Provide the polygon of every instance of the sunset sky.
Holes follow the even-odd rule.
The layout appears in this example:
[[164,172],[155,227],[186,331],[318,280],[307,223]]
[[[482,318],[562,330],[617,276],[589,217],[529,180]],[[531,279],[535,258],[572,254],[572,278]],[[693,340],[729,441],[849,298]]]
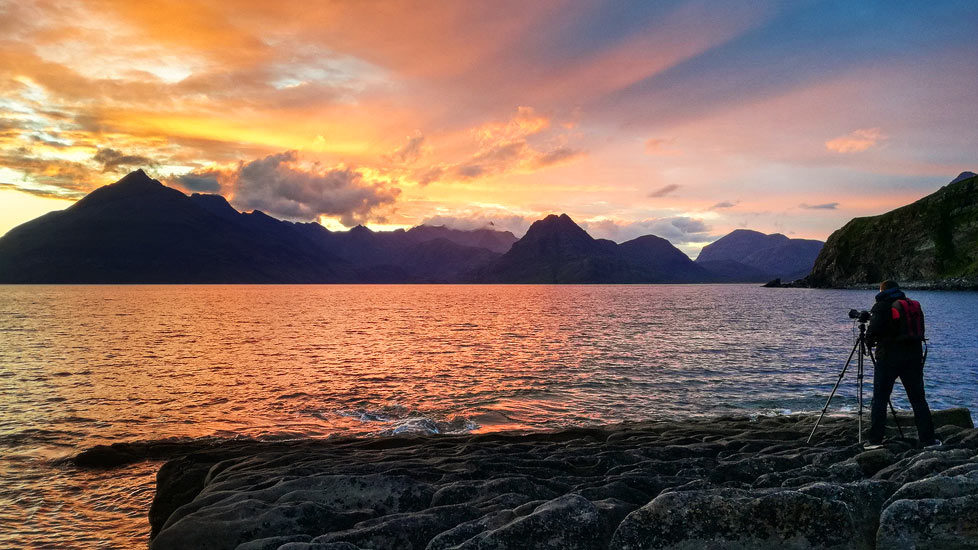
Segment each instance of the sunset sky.
[[738,227],[822,240],[852,217],[880,213],[931,193],[963,171],[978,169],[978,2],[623,2],[532,2],[260,1],[208,2],[0,0],[0,232],[50,210],[61,209],[91,190],[138,168],[183,191],[222,193],[241,211],[259,209],[280,218],[318,221],[335,230],[361,223],[377,229],[432,223],[470,229],[491,223],[520,235],[532,221],[550,213],[566,212],[595,236],[622,241],[648,232],[667,238],[694,256],[702,245]]

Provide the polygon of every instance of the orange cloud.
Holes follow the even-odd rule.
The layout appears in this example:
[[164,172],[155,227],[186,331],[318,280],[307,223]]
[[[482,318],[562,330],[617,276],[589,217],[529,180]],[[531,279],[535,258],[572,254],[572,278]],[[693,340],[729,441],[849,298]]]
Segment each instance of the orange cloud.
[[844,154],[848,153],[863,152],[886,140],[887,136],[878,128],[870,128],[868,129],[857,129],[844,136],[838,137],[825,142],[825,146],[828,150]]

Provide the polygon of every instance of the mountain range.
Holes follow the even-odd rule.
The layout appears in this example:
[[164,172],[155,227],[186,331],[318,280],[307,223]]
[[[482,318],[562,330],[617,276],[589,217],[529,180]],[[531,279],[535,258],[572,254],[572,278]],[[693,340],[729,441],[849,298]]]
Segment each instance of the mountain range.
[[65,210],[52,212],[12,229],[0,239],[0,283],[409,283],[452,282],[485,283],[663,283],[762,282],[777,276],[784,278],[807,273],[822,243],[738,230],[706,247],[695,262],[665,239],[650,234],[622,243],[593,238],[565,214],[551,215],[534,223],[520,240],[508,231],[481,229],[468,231],[424,225],[405,230],[377,232],[361,226],[337,233],[317,224],[278,220],[260,211],[240,213],[220,195],[196,194],[188,196],[136,170],[115,183],[101,187]]

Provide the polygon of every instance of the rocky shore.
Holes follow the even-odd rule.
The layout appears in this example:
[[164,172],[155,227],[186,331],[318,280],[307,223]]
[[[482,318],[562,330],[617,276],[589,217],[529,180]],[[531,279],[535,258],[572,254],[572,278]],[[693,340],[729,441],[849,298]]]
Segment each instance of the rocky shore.
[[[921,281],[900,281],[901,288],[908,290],[970,291],[978,291],[978,279],[960,277],[935,280]],[[880,284],[874,283],[849,284],[834,286],[815,286],[806,278],[784,282],[780,279],[775,279],[761,285],[766,288],[834,288],[850,290],[878,290]]]
[[175,453],[187,453],[165,463],[159,472],[157,491],[150,513],[152,549],[323,550],[383,548],[439,550],[525,548],[577,549],[698,548],[978,548],[978,432],[967,409],[953,409],[934,413],[943,447],[919,449],[909,416],[900,419],[908,438],[900,438],[893,427],[884,448],[866,451],[856,443],[856,421],[851,417],[826,419],[809,446],[804,442],[814,422],[813,416],[729,417],[620,425],[545,433],[399,437],[270,443],[205,441],[193,443],[121,444],[89,450],[74,458],[81,467],[103,467]]

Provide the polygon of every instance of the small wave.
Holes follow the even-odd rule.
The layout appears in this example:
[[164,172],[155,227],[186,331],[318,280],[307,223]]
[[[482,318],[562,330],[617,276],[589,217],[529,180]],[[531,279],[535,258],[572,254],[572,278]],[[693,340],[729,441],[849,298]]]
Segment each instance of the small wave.
[[394,427],[390,430],[383,431],[380,435],[423,434],[460,434],[469,433],[481,427],[473,421],[464,417],[456,416],[447,421],[439,421],[424,417],[415,417],[404,419],[395,423]]
[[334,414],[356,419],[364,423],[378,423],[389,424],[389,428],[375,432],[375,435],[429,434],[455,434],[468,433],[481,427],[478,423],[469,418],[462,416],[454,416],[446,420],[440,420],[424,414],[409,410],[399,405],[392,405],[376,410],[365,409],[339,410]]

